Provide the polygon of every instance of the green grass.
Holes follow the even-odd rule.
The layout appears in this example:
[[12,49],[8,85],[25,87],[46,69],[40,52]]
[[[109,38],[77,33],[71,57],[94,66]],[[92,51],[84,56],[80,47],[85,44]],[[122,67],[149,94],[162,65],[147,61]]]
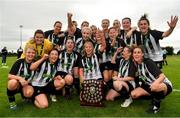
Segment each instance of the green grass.
[[[72,117],[74,116],[79,117],[84,116],[88,117],[92,116],[99,117],[176,117],[180,116],[180,92],[173,92],[168,96],[165,98],[161,104],[161,108],[159,113],[154,115],[155,114],[149,114],[144,111],[149,107],[150,101],[151,100],[146,100],[142,99],[138,100],[135,100],[129,108],[121,108],[120,105],[122,102],[122,100],[117,100],[114,102],[105,102],[105,107],[101,108],[91,107],[84,107],[79,105],[79,100],[77,95],[73,96],[72,100],[67,100],[61,96],[58,96],[58,102],[53,104],[50,100],[49,103],[49,108],[45,109],[39,109],[34,106],[33,103],[28,103],[22,102],[22,100],[19,94],[16,95],[16,101],[18,105],[18,109],[15,111],[10,110],[6,94],[7,80],[7,76],[12,64],[13,64],[16,59],[15,57],[8,57],[7,59],[7,63],[9,67],[10,68],[0,68],[0,117],[18,117],[16,116],[23,117],[58,117],[63,116]],[[180,73],[179,69],[180,63],[180,56],[168,56],[167,58],[169,66],[164,66],[163,71],[166,75],[172,82],[174,86],[175,89],[180,89]]]

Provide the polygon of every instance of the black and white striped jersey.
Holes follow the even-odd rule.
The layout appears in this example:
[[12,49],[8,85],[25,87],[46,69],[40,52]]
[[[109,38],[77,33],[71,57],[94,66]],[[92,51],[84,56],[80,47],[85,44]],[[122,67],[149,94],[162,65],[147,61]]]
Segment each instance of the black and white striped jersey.
[[152,59],[154,61],[162,61],[163,59],[163,55],[162,50],[160,46],[159,40],[164,38],[162,36],[163,32],[155,30],[149,30],[148,34],[144,36],[142,34],[141,36],[141,40],[143,41],[141,41],[144,46],[145,50],[145,57],[148,58]]
[[101,44],[95,43],[94,46],[94,52],[97,56],[98,57],[98,61],[100,64],[104,61],[102,61],[102,56],[104,52],[105,51],[101,52],[100,50],[101,46]]
[[49,39],[53,44],[54,46],[57,45],[62,46],[64,41],[65,35],[62,35],[65,33],[61,31],[61,32],[58,33],[60,34],[54,34],[54,30],[50,30],[45,32],[44,31],[45,38]]
[[128,46],[137,45],[141,45],[141,33],[136,30],[132,33],[131,37],[127,38],[126,37],[125,31],[123,30],[119,31],[122,32],[120,34],[120,38],[124,40],[125,44]]
[[[146,84],[151,85],[159,76],[162,72],[161,71],[156,65],[153,61],[153,60],[146,58],[145,58],[142,64],[138,64],[138,70],[139,80],[146,83]],[[164,82],[165,82],[172,86],[171,82],[166,78],[165,77]]]
[[32,84],[33,86],[37,86],[41,87],[45,86],[51,81],[52,81],[57,71],[57,66],[56,64],[52,64],[47,60],[45,60],[45,61],[41,63],[38,67],[35,72],[35,74],[33,78]]
[[[127,60],[125,60],[125,59],[121,57],[122,58],[117,59],[116,62],[116,68],[115,66],[114,71],[117,71],[118,73],[118,77],[123,77],[121,78],[126,77],[130,77],[135,78],[136,68],[132,60],[131,59]],[[132,80],[128,82],[131,83],[132,86],[135,87],[135,82],[136,81]]]
[[74,50],[80,53],[81,55],[82,53],[84,42],[82,37],[81,37],[79,38],[75,41],[75,46]]
[[27,80],[30,84],[32,79],[32,78],[34,74],[34,71],[31,71],[30,68],[31,63],[28,63],[24,60],[26,59],[18,59],[13,65],[9,73],[13,75],[21,76],[22,77],[26,79],[24,80]]
[[68,54],[66,50],[62,50],[60,53],[59,57],[58,70],[58,71],[62,71],[70,74],[73,74],[73,67],[79,67],[79,63],[81,60],[81,56],[78,52],[74,51],[70,54],[69,53]]
[[85,79],[98,79],[102,78],[102,76],[99,66],[98,58],[96,54],[94,54],[94,55],[90,57],[86,57],[84,56],[81,61],[80,66],[80,68],[83,68],[84,74]]
[[106,49],[104,53],[103,52],[102,57],[103,63],[109,61],[111,61],[111,59],[116,51],[117,49],[117,48],[121,47],[125,47],[126,45],[124,41],[120,38],[117,37],[116,40],[115,44],[112,48],[111,43],[112,43],[110,39],[108,39],[110,38],[106,39]]
[[[72,35],[73,39],[74,43],[75,41],[75,46],[74,50],[78,52],[80,52],[80,48],[81,49],[83,44],[82,41],[82,34],[80,29],[78,28],[76,28],[76,30],[73,36]],[[65,38],[63,44],[62,50],[66,49],[65,48],[65,43],[69,34],[68,33],[67,31],[65,34]]]

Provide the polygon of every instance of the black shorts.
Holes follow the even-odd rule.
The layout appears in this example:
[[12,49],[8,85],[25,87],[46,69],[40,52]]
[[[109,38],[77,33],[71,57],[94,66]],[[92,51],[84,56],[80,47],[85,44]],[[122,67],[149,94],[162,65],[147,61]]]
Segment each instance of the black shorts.
[[130,91],[134,90],[134,88],[132,84],[127,81],[126,82],[129,88],[129,92],[132,92]]
[[[54,87],[56,86],[51,86],[54,85],[54,81],[52,81],[50,82],[45,86],[40,87],[38,86],[33,86],[34,90],[33,98],[34,98],[40,94],[51,94],[51,90],[56,88]],[[52,89],[52,87],[53,87],[53,88]]]
[[65,76],[69,74],[68,73],[61,71],[57,71],[55,77],[59,75],[62,77],[63,80]]
[[165,82],[163,83],[166,84],[167,88],[167,92],[165,96],[169,95],[172,91],[173,90],[172,86]]
[[[146,84],[142,84],[140,87],[144,89],[144,90],[150,94],[151,94],[151,92],[150,85]],[[165,96],[166,96],[172,92],[172,88],[168,83],[164,82],[164,83],[167,87],[167,92]]]
[[100,65],[100,70],[102,74],[104,70],[112,70],[111,62],[109,60],[108,62],[102,63]]
[[[18,84],[19,82],[19,86],[16,90],[16,93],[21,93],[22,95],[23,91],[23,89],[22,91],[23,87],[19,81]],[[28,85],[32,86],[29,82]]]
[[[130,93],[133,89],[134,91],[134,88],[131,83],[127,82],[129,81],[123,81],[128,85],[129,91]],[[116,91],[113,85],[112,88],[112,89]]]

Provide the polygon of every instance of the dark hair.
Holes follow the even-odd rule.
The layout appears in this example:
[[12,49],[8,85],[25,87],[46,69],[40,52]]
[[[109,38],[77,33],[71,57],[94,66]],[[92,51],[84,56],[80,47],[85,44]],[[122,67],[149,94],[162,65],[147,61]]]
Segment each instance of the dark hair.
[[49,51],[48,55],[51,55],[49,54],[53,51],[57,51],[59,56],[59,52],[57,48],[53,48],[53,49]]
[[77,23],[77,21],[72,21],[72,23]]
[[104,21],[108,21],[108,23],[110,23],[109,19],[103,19],[102,22]]
[[142,15],[138,22],[138,27],[140,23],[140,21],[145,20],[146,20],[149,26],[150,26],[150,23],[147,17],[147,14],[143,14],[145,15]]
[[35,38],[36,34],[43,34],[43,38],[44,36],[44,32],[40,29],[39,29],[35,31],[34,36]]
[[123,23],[123,19],[124,20],[126,19],[130,21],[131,24],[131,18],[127,17],[123,18],[122,21]]
[[54,24],[54,26],[58,23],[62,25],[63,24],[59,21],[56,21]]
[[[60,51],[59,53],[58,49],[54,48],[50,51],[49,52],[48,54],[49,56],[52,51],[57,51],[58,53],[58,58],[54,64],[55,64],[56,67],[58,64]],[[48,59],[49,61],[49,58]]]
[[134,46],[132,51],[134,51],[134,49],[138,48],[143,52],[141,53],[145,53],[145,49],[143,45],[138,45],[140,46]]
[[87,23],[89,26],[89,22],[88,21],[84,21],[81,23],[81,27],[84,23]]
[[128,53],[132,53],[131,54],[129,58],[130,59],[134,58],[132,57],[133,49],[132,47],[128,46],[127,46],[123,48],[123,51],[126,47],[128,49]]
[[108,29],[108,33],[109,33],[111,29],[117,30],[116,29],[115,27],[111,27]]
[[132,53],[133,49],[131,48],[133,47],[127,46],[123,48],[128,48],[128,52],[131,53]]
[[67,42],[67,40],[72,40],[75,45],[74,38],[76,38],[72,35],[68,35],[67,37],[66,35],[65,45]]

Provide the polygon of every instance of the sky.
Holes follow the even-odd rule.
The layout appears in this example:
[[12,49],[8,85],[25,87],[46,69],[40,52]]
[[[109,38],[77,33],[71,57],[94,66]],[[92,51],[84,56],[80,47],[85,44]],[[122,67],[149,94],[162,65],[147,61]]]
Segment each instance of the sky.
[[[121,21],[123,17],[130,17],[132,21],[132,26],[136,26],[139,19],[144,13],[148,14],[148,19],[149,17],[151,29],[156,29],[160,31],[165,31],[169,28],[167,23],[170,19],[171,15],[180,17],[180,7],[179,9],[180,0],[0,0],[0,50],[5,46],[10,50],[17,50],[20,45],[20,25],[23,25],[22,30],[22,43],[24,47],[26,41],[28,41],[30,37],[33,37],[34,33],[37,29],[41,29],[44,31],[48,30],[53,29],[54,22],[60,20],[63,24],[62,30],[65,30],[67,27],[67,13],[70,12],[73,14],[73,20],[77,20],[79,28],[81,23],[81,22],[85,20],[89,21],[90,25],[95,25],[101,29],[101,20],[107,17],[110,21],[111,27],[113,20],[118,19]],[[165,38],[160,42],[161,46],[173,46],[176,53],[180,48],[180,20],[173,32],[169,37]]]

